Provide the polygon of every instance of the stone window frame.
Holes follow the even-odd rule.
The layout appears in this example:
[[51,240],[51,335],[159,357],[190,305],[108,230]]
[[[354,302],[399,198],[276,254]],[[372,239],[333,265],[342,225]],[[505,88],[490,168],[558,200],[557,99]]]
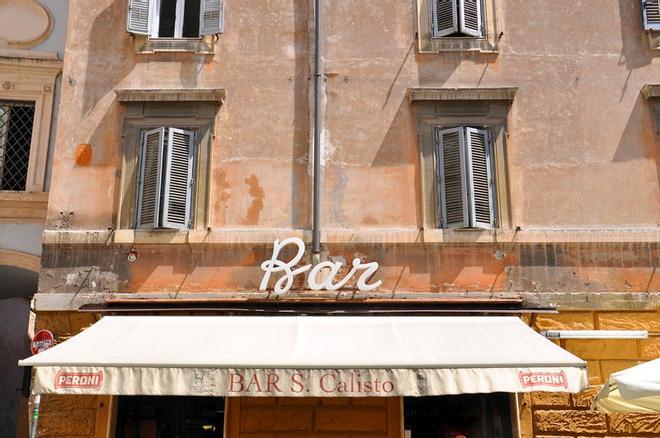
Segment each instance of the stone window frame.
[[432,37],[431,22],[432,22],[430,2],[434,0],[416,0],[417,6],[417,17],[418,39],[419,49],[420,53],[459,52],[474,51],[485,53],[498,53],[499,30],[497,26],[496,13],[496,0],[482,0],[482,8],[484,33],[484,37],[472,37],[468,36],[458,37]]
[[48,194],[45,190],[46,174],[53,119],[54,96],[57,78],[62,70],[62,61],[57,58],[57,54],[46,52],[33,53],[34,58],[12,56],[11,51],[0,58],[0,71],[2,78],[0,85],[0,100],[25,101],[36,103],[25,191],[0,191],[0,223],[42,223],[45,219]]
[[650,103],[653,114],[655,125],[655,133],[660,136],[660,84],[647,84],[642,87],[641,92],[642,96]]
[[[431,241],[435,238],[441,240],[453,234],[474,233],[476,237],[512,227],[507,153],[508,119],[516,88],[482,89],[427,89],[409,89],[409,98],[413,105],[419,143],[422,229]],[[437,127],[453,127],[456,126],[486,126],[490,132],[493,152],[496,208],[496,227],[491,229],[440,229],[438,205],[438,176],[436,154],[436,143],[434,131]]]
[[50,137],[55,85],[55,81],[62,68],[62,62],[53,54],[52,58],[44,59],[0,58],[0,72],[2,72],[3,81],[0,85],[0,100],[8,100],[30,102],[35,102],[35,111],[25,192],[44,192],[44,187],[48,150]]
[[[140,146],[140,135],[143,130],[161,126],[172,126],[194,130],[198,133],[195,169],[195,191],[193,195],[193,204],[192,223],[189,230],[203,230],[208,226],[210,210],[209,199],[210,188],[212,144],[215,137],[215,124],[217,115],[224,98],[224,90],[218,89],[207,90],[195,89],[193,90],[117,90],[118,98],[124,108],[122,139],[123,147],[119,207],[116,220],[117,229],[137,230],[135,216],[137,209],[137,180]],[[167,229],[141,230],[149,233],[154,231],[176,233],[181,230]]]

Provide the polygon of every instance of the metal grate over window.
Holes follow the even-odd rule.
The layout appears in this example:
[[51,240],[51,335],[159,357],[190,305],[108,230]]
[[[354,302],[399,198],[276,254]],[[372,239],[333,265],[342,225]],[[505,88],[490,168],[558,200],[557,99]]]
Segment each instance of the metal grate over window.
[[24,191],[26,186],[30,148],[31,144],[35,109],[34,102],[0,101],[0,190]]

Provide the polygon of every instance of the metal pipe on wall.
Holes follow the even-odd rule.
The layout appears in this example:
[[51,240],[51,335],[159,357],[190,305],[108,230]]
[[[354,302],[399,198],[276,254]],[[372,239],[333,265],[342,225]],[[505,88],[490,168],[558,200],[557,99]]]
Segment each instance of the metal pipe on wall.
[[314,87],[314,129],[313,152],[313,196],[312,241],[312,253],[317,259],[320,252],[320,230],[321,174],[320,156],[321,150],[321,90],[323,78],[321,56],[322,56],[321,43],[321,33],[322,21],[321,0],[315,0],[315,69],[314,76],[315,80]]

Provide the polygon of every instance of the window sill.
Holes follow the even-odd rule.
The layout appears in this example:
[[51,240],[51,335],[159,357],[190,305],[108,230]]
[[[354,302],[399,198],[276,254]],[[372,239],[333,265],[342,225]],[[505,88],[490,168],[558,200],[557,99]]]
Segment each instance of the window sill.
[[[537,228],[521,229],[505,228],[485,230],[467,229],[462,230],[409,228],[401,229],[324,230],[321,235],[323,244],[347,244],[420,243],[446,243],[450,244],[471,243],[512,243],[619,242],[650,242],[654,243],[660,240],[660,228],[655,228],[609,228],[605,229],[575,228]],[[48,230],[44,231],[42,241],[43,245],[62,244],[150,244],[186,244],[190,245],[225,244],[261,244],[272,245],[275,239],[285,239],[291,237],[297,237],[307,241],[311,240],[311,231],[299,229],[238,229],[214,228],[193,230],[137,230],[131,229],[107,230],[73,229]]]
[[455,52],[470,52],[470,51],[482,53],[498,53],[498,49],[494,40],[487,38],[457,37],[441,37],[439,38],[431,38],[425,41],[425,44],[420,49],[421,54],[422,53]]
[[494,243],[506,241],[511,241],[515,233],[515,229],[481,229],[468,228],[464,229],[427,229],[423,230],[423,238],[425,242],[432,243]]
[[200,38],[191,39],[161,38],[152,38],[141,35],[135,35],[135,53],[140,54],[152,54],[160,52],[180,52],[213,55],[215,50],[215,40],[214,36],[207,36]]
[[9,191],[0,191],[0,223],[44,223],[46,217],[48,201],[48,192],[31,192]]

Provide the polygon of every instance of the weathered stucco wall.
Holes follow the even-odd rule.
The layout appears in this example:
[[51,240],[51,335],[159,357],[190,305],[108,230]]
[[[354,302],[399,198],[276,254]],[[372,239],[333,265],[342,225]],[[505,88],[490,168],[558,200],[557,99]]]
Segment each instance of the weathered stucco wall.
[[[652,53],[642,27],[638,2],[606,0],[543,2],[497,1],[497,21],[502,33],[497,54],[458,53],[420,54],[415,47],[414,1],[356,2],[345,0],[327,4],[324,37],[326,82],[324,102],[324,225],[329,228],[416,228],[419,224],[419,179],[416,128],[406,93],[409,87],[519,87],[510,114],[508,157],[513,225],[524,227],[656,227],[660,218],[657,160],[658,147],[649,106],[640,95],[642,85],[656,81],[660,71],[657,51]],[[310,9],[307,1],[271,1],[266,4],[227,3],[225,33],[219,37],[216,55],[173,54],[135,55],[132,37],[125,32],[126,1],[106,0],[95,2],[73,1],[71,7],[75,23],[71,26],[67,44],[63,106],[67,110],[60,126],[49,217],[55,218],[59,211],[74,211],[74,229],[113,227],[117,209],[121,153],[121,113],[113,91],[117,88],[219,87],[227,90],[227,98],[218,115],[213,149],[210,227],[306,228],[310,206],[308,165],[310,61]],[[92,143],[94,155],[90,166],[75,166],[76,144]]]
[[[660,248],[656,243],[562,243],[535,244],[424,244],[420,243],[380,244],[352,243],[326,245],[327,255],[330,260],[339,257],[349,261],[356,257],[369,261],[376,261],[381,265],[371,281],[381,280],[384,284],[373,293],[385,298],[411,297],[417,294],[442,298],[443,293],[571,293],[580,292],[582,296],[594,293],[660,292],[660,277],[655,274]],[[41,293],[180,293],[180,299],[187,293],[223,293],[227,298],[239,294],[256,296],[264,273],[259,265],[272,256],[272,244],[218,245],[153,245],[136,243],[129,245],[96,244],[78,245],[49,244],[44,246],[39,286]],[[294,291],[304,291],[304,274],[296,277]],[[288,247],[280,256],[280,260],[292,260],[294,248]],[[138,260],[134,263],[128,262],[127,255],[131,249],[137,250]],[[355,293],[356,276],[345,286],[349,293]],[[350,265],[342,268],[337,280],[347,275]],[[272,274],[271,285],[282,275]],[[494,256],[500,250],[504,257],[500,261]]]

